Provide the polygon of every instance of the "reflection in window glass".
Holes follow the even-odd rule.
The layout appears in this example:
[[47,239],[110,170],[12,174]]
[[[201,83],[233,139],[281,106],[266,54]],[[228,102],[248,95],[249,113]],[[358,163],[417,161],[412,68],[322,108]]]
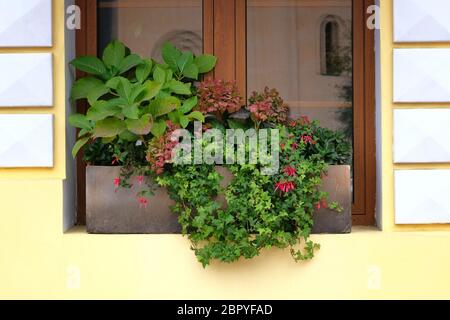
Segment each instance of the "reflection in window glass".
[[352,0],[316,0],[312,1],[298,0],[248,0],[247,42],[248,78],[248,90],[251,92],[255,90],[261,91],[266,86],[277,88],[291,108],[291,117],[296,118],[302,115],[319,120],[322,126],[344,130],[351,136],[353,124],[352,107],[353,94],[352,79]]
[[103,52],[104,47],[112,40],[116,39],[122,41],[134,52],[146,57],[153,57],[161,62],[161,47],[167,41],[171,42],[180,49],[193,51],[196,55],[203,52],[202,29],[202,0],[98,0],[98,52]]
[[321,31],[321,59],[322,75],[334,75],[339,76],[342,72],[340,64],[335,60],[336,54],[339,54],[339,47],[340,43],[339,34],[340,36],[339,25],[336,20],[327,19],[323,21]]

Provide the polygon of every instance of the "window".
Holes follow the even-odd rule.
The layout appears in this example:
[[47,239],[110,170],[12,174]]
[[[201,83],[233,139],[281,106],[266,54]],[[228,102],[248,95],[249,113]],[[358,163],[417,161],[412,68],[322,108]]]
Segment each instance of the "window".
[[291,0],[247,0],[247,81],[248,91],[260,91],[266,86],[277,88],[291,109],[291,117],[296,118],[302,115],[319,120],[322,126],[345,131],[348,137],[353,143],[354,153],[353,170],[353,194],[354,198],[353,213],[355,223],[372,223],[374,207],[373,181],[367,179],[373,175],[373,169],[375,153],[373,148],[374,140],[372,130],[374,131],[374,104],[372,83],[373,53],[373,35],[365,26],[365,6],[371,1],[357,0],[341,0],[337,1],[317,0],[313,1]]
[[[353,97],[347,97],[347,91],[352,89],[352,72],[351,41],[347,45],[346,51],[340,49],[338,45],[339,31],[337,17],[351,25],[352,13],[352,0],[340,1],[340,7],[330,6],[329,1],[317,0],[313,4],[304,1],[256,0],[250,0],[246,3],[248,8],[247,33],[247,83],[249,91],[260,91],[266,86],[277,88],[291,108],[291,117],[296,118],[304,114],[312,119],[320,119],[321,125],[335,129],[346,129],[351,140],[352,117],[345,117],[341,114],[351,113]],[[317,39],[317,21],[321,21],[321,28],[323,32],[323,39]],[[322,40],[320,46],[323,51],[323,60],[318,54],[317,46],[318,40]],[[346,68],[346,74],[341,77],[324,77],[323,74],[330,75],[340,75]],[[344,36],[351,40],[351,27],[350,26]],[[316,68],[321,63],[324,72],[318,73]]]
[[203,52],[202,33],[202,0],[135,0],[131,1],[123,0],[98,0],[97,18],[98,16],[97,31],[98,39],[97,52],[101,52],[111,40],[118,39],[126,44],[134,52],[143,56],[161,57],[161,47],[166,41],[170,41],[183,50],[190,50],[197,54]]
[[[78,0],[78,4],[85,13],[82,18],[83,26],[77,37],[77,54],[97,54],[111,38],[117,38],[125,42],[134,50],[144,55],[158,55],[162,43],[168,39],[182,48],[214,54],[219,58],[215,71],[209,76],[227,80],[235,79],[244,97],[254,90],[260,90],[267,86],[277,88],[291,107],[293,118],[303,114],[320,121],[323,126],[345,129],[353,143],[354,151],[353,180],[354,186],[353,220],[355,224],[374,225],[375,187],[374,41],[373,32],[365,27],[366,7],[373,4],[373,0],[213,0],[102,0],[98,1]],[[78,169],[79,224],[84,222],[84,164],[79,160]]]

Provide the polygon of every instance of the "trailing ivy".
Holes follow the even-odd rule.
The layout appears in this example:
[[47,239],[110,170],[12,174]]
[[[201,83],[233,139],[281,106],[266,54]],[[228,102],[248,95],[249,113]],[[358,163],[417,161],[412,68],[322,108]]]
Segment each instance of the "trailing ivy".
[[[222,177],[213,165],[174,165],[157,178],[157,183],[161,186],[167,187],[170,196],[176,203],[172,209],[181,224],[183,234],[188,236],[195,254],[204,267],[208,265],[214,260],[225,262],[233,262],[242,257],[249,259],[259,255],[262,250],[273,247],[290,249],[291,254],[295,261],[308,260],[314,257],[314,253],[320,246],[309,239],[313,223],[313,213],[321,206],[339,210],[337,203],[328,203],[328,194],[319,190],[328,164],[318,159],[315,152],[305,152],[315,141],[301,141],[296,149],[292,147],[293,136],[288,127],[282,127],[284,143],[290,143],[290,147],[284,147],[280,156],[280,172],[272,176],[262,175],[260,165],[242,164],[224,165],[232,173],[234,177],[227,187],[221,188]],[[220,194],[225,194],[226,206],[222,206],[216,197]],[[293,126],[292,131],[298,129]]]

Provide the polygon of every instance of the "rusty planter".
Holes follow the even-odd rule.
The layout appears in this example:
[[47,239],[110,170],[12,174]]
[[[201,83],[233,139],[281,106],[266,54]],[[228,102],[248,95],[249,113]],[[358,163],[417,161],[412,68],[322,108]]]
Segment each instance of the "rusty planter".
[[[137,189],[128,189],[120,188],[116,191],[113,182],[114,178],[120,176],[120,167],[87,166],[87,179],[86,198],[87,202],[86,215],[88,232],[98,234],[155,234],[180,233],[181,228],[178,223],[176,215],[171,212],[170,207],[174,203],[169,197],[165,188],[159,188],[151,199],[147,208],[140,208],[136,197]],[[324,180],[324,190],[329,191],[332,201],[338,201],[344,208],[344,212],[340,213],[331,210],[321,209],[314,216],[315,223],[313,232],[318,233],[348,233],[351,229],[351,203],[350,180],[350,166],[331,166],[328,171],[328,175]],[[233,178],[226,169],[218,167],[218,171],[224,176],[223,184],[226,185]],[[224,204],[224,197],[219,195],[217,200]]]

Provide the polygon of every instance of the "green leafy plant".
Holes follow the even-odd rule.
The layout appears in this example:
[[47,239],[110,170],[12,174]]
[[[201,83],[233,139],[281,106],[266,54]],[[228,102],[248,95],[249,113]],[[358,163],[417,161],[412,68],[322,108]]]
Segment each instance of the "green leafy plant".
[[304,158],[311,158],[315,160],[320,160],[332,165],[336,165],[351,164],[353,155],[351,145],[346,135],[342,132],[333,130],[319,126],[319,121],[311,121],[306,117],[301,117],[300,119],[288,122],[289,134],[283,143],[287,147],[298,151]]
[[[189,237],[193,249],[199,261],[203,266],[207,266],[214,260],[225,262],[233,262],[243,257],[248,259],[259,255],[262,250],[273,247],[290,249],[291,254],[295,261],[311,259],[320,246],[309,239],[313,224],[313,213],[322,207],[340,211],[340,205],[329,201],[327,193],[319,190],[328,165],[322,158],[324,154],[335,154],[334,145],[324,142],[322,148],[317,148],[319,143],[311,139],[305,139],[305,135],[317,127],[304,118],[289,126],[280,125],[279,128],[283,134],[280,158],[280,171],[273,176],[262,175],[260,165],[243,164],[225,165],[233,175],[232,181],[225,188],[221,187],[222,177],[213,165],[174,165],[157,177],[157,183],[161,186],[167,187],[171,197],[176,203],[172,209],[178,215],[183,233]],[[226,207],[223,207],[217,199],[218,194],[225,194]],[[341,162],[330,156],[328,160],[332,162]],[[299,140],[295,138],[300,132],[304,134]],[[298,249],[297,245],[302,245],[304,249]]]
[[192,110],[199,104],[194,83],[200,75],[211,71],[214,67],[217,59],[210,55],[195,56],[190,52],[182,52],[169,43],[164,44],[162,54],[164,62],[158,63],[152,59],[144,59],[130,51],[124,44],[118,41],[112,41],[105,49],[101,58],[85,56],[74,59],[70,64],[87,75],[76,82],[71,89],[71,100],[86,100],[88,107],[86,114],[77,113],[70,116],[69,121],[72,126],[79,128],[78,139],[72,150],[73,157],[84,147],[84,158],[87,163],[98,165],[123,165],[121,176],[115,179],[117,186],[130,187],[133,176],[139,177],[139,184],[143,186],[138,196],[140,203],[145,205],[145,197],[152,194],[153,185],[151,181],[156,171],[156,163],[152,168],[147,161],[149,150],[165,137],[169,124],[185,128],[193,121],[205,121],[202,112]]
[[[86,100],[88,107],[86,114],[75,114],[70,117],[70,123],[79,129],[78,140],[73,149],[73,156],[84,148],[84,160],[91,165],[122,165],[121,175],[113,180],[116,188],[139,184],[137,198],[141,207],[146,207],[156,187],[166,187],[175,204],[171,210],[177,215],[183,234],[187,235],[198,260],[206,267],[213,261],[233,262],[243,257],[248,259],[259,255],[262,250],[273,247],[288,248],[295,261],[311,259],[320,246],[309,239],[313,223],[312,214],[321,207],[339,210],[339,204],[328,201],[328,194],[320,190],[322,179],[329,164],[346,164],[351,162],[351,148],[344,134],[320,127],[318,123],[304,117],[287,123],[288,108],[276,89],[265,88],[263,92],[251,94],[248,108],[242,108],[243,103],[235,83],[218,80],[208,80],[198,83],[200,75],[212,71],[218,59],[210,55],[195,56],[190,52],[182,52],[169,43],[162,47],[162,63],[133,54],[121,42],[113,41],[106,48],[101,58],[81,56],[70,63],[88,75],[74,83],[71,94],[73,100]],[[204,129],[212,127],[220,129],[275,128],[281,132],[281,143],[269,147],[280,152],[280,171],[272,176],[261,174],[262,164],[242,164],[224,165],[234,177],[227,186],[223,186],[223,177],[213,165],[180,165],[172,162],[172,151],[177,142],[172,140],[172,133],[179,128],[189,129],[193,139],[191,122],[196,121],[207,122]],[[204,147],[210,147],[212,142],[201,141]],[[243,145],[248,153],[250,148],[247,140]],[[220,195],[224,196],[226,205],[218,199]]]
[[69,120],[71,125],[80,129],[79,138],[73,149],[73,156],[90,141],[101,138],[104,143],[147,141],[147,136],[161,137],[165,132],[167,127],[166,123],[168,119],[184,128],[188,126],[190,122],[195,120],[204,121],[203,115],[199,112],[191,110],[197,105],[198,101],[192,85],[194,80],[197,80],[200,74],[208,72],[214,68],[217,59],[210,55],[201,55],[196,57],[190,52],[182,52],[168,43],[164,45],[163,50],[164,63],[160,64],[150,59],[143,59],[135,54],[130,54],[128,49],[121,42],[113,41],[105,48],[102,58],[87,56],[80,57],[70,62],[74,67],[89,74],[75,83],[71,92],[72,100],[87,99],[89,107],[86,114],[75,114],[70,116]]

